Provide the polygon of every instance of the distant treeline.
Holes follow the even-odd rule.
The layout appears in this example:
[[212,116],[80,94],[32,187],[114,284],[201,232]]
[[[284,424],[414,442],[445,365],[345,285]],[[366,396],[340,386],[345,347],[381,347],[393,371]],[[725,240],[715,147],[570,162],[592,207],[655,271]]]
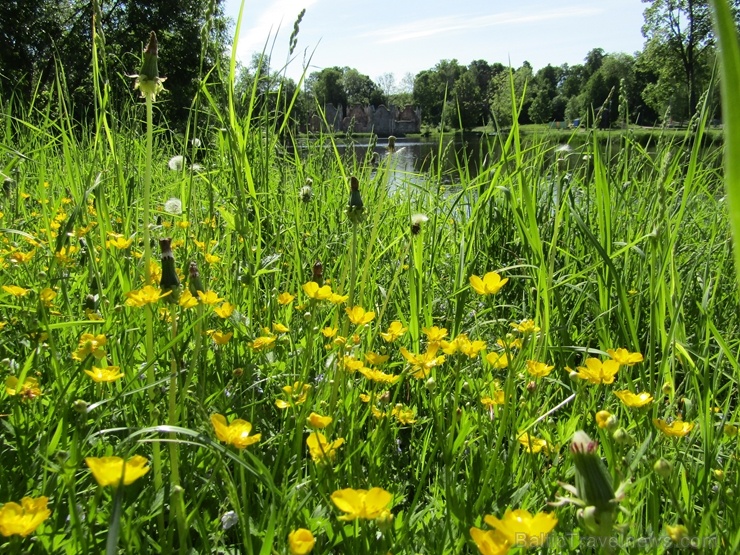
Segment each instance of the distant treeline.
[[[586,124],[607,127],[635,123],[649,125],[664,121],[687,122],[705,96],[718,118],[718,89],[712,78],[716,51],[707,1],[689,0],[645,0],[643,33],[646,40],[643,50],[634,54],[605,52],[597,47],[587,53],[581,65],[550,65],[536,70],[527,62],[516,68],[480,59],[463,66],[456,60],[442,60],[431,69],[397,78],[391,73],[373,79],[350,67],[331,67],[309,74],[301,84],[271,69],[269,57],[257,53],[249,64],[240,68],[236,82],[237,110],[251,106],[253,114],[267,112],[299,129],[327,103],[344,106],[393,104],[399,106],[410,104],[421,108],[424,125],[467,129],[490,124],[506,127],[512,123],[512,83],[521,124],[579,120]],[[225,102],[231,24],[223,14],[223,0],[192,0],[186,3],[169,0],[127,0],[103,5],[77,0],[10,0],[0,5],[0,95],[3,103],[32,100],[38,105],[60,93],[77,118],[84,121],[94,104],[92,60],[94,29],[100,82],[107,84],[112,106],[123,106],[133,93],[127,74],[137,73],[142,43],[153,29],[160,38],[160,67],[168,92],[157,106],[171,128],[182,129],[191,113],[193,99],[207,74],[209,95]],[[295,49],[300,16],[291,35],[291,46]]]

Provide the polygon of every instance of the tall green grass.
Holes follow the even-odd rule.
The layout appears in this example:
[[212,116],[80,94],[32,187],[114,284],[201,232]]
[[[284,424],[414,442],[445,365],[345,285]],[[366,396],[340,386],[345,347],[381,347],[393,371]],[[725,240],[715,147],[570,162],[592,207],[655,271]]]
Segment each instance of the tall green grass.
[[[605,146],[594,136],[568,153],[540,139],[522,139],[517,127],[485,147],[489,162],[475,175],[459,157],[460,181],[449,186],[442,164],[419,176],[400,173],[391,154],[376,168],[322,133],[306,142],[258,102],[256,88],[240,99],[233,89],[235,73],[204,78],[186,137],[177,137],[154,112],[151,236],[174,238],[176,264],[186,277],[190,261],[196,261],[204,286],[237,307],[228,319],[219,318],[210,306],[173,310],[178,325],[173,329],[163,303],[138,308],[126,306],[126,293],[145,285],[142,179],[147,149],[142,134],[145,106],[132,96],[121,110],[112,108],[103,80],[104,61],[96,49],[96,118],[86,129],[70,119],[62,81],[47,104],[2,101],[2,172],[11,180],[0,200],[3,270],[0,283],[32,289],[26,297],[0,296],[2,377],[38,377],[42,396],[28,401],[0,391],[0,503],[47,495],[52,514],[32,537],[5,539],[0,549],[10,553],[288,553],[287,534],[300,526],[313,530],[317,553],[475,553],[468,529],[509,508],[556,512],[558,522],[548,553],[574,552],[586,534],[574,508],[548,506],[575,477],[567,446],[575,430],[584,429],[601,442],[600,452],[616,482],[629,481],[619,520],[622,544],[629,553],[663,553],[665,526],[680,523],[711,552],[734,552],[740,543],[737,492],[737,437],[724,433],[724,425],[738,425],[738,315],[730,238],[731,197],[725,200],[716,147],[702,148],[706,110],[684,137],[666,136],[646,149],[627,132]],[[451,355],[422,381],[412,378],[399,347],[417,353],[429,344],[421,329],[434,325],[486,341],[489,354],[517,321],[532,317],[542,330],[528,337],[507,370],[495,370],[484,358]],[[176,534],[170,449],[161,449],[163,484],[149,475],[119,490],[98,487],[83,461],[90,456],[141,454],[151,459],[155,445],[174,442],[179,449],[179,480],[187,534]],[[329,496],[338,489],[376,487],[392,492],[392,523],[342,522]],[[645,362],[621,369],[614,385],[592,385],[568,375],[589,356],[606,358],[606,350],[619,347],[642,352]],[[94,361],[70,359],[82,333],[105,334],[107,362],[120,366],[126,378],[113,384],[95,384],[83,373]],[[343,306],[309,300],[302,290],[318,260],[332,289],[377,315],[365,329],[349,324]],[[306,451],[306,417],[313,411],[334,417],[326,437],[346,439],[332,465],[315,465]],[[382,387],[343,369],[342,356],[372,351],[391,355],[383,370],[403,377],[394,386]],[[250,421],[262,440],[242,451],[218,441],[209,420],[213,412]],[[416,414],[412,425],[377,417],[359,394],[385,391],[389,393],[374,409],[386,413],[399,403]],[[495,270],[510,280],[496,296],[480,297],[469,286],[469,277]],[[350,174],[358,177],[366,213],[355,234],[346,215]],[[169,170],[170,157],[184,154],[191,136],[205,145],[201,169]],[[664,438],[651,419],[681,417],[697,425],[686,439]],[[274,403],[294,381],[313,385],[305,403],[280,411]],[[626,409],[612,390],[648,391],[656,400],[644,409]],[[268,352],[254,350],[250,344],[275,322],[290,327]],[[163,426],[173,367],[177,385],[178,426]],[[379,335],[395,319],[412,329],[395,344],[387,344]],[[618,417],[620,435],[596,427],[594,413],[607,409]],[[528,453],[519,440],[522,430],[551,444],[547,452]],[[526,372],[528,358],[556,366],[549,377],[534,379]],[[346,331],[346,347],[337,347],[321,333],[326,326]],[[162,209],[170,196],[183,199],[184,214],[175,217]],[[135,239],[127,250],[105,245],[113,232]],[[480,402],[499,388],[507,402],[490,410]],[[674,466],[668,479],[655,474],[653,464],[662,456]],[[206,330],[232,331],[232,340],[218,347]],[[417,237],[409,229],[413,212],[429,216]],[[45,286],[59,293],[48,308],[38,298]],[[152,318],[151,357],[146,352],[147,310]],[[306,203],[298,194],[310,177],[313,197]],[[17,251],[35,253],[27,263],[12,262]],[[285,307],[276,298],[286,290],[297,298]],[[81,242],[74,231],[93,225]],[[654,538],[637,546],[629,538]]]

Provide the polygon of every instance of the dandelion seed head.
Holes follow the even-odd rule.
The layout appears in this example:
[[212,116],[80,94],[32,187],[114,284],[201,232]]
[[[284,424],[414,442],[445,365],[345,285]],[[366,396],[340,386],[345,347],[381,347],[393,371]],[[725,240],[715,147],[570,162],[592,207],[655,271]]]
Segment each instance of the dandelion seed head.
[[171,158],[168,163],[169,168],[174,171],[180,171],[183,169],[185,161],[184,156],[180,155],[176,155]]
[[165,202],[164,207],[165,212],[170,213],[168,214],[178,215],[182,214],[182,204],[181,200],[175,197],[172,197]]

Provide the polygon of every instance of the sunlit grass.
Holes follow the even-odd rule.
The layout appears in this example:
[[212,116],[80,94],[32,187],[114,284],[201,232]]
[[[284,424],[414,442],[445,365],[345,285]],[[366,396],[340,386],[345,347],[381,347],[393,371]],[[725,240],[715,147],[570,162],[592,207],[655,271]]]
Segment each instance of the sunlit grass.
[[[17,502],[39,527],[13,528],[3,547],[10,553],[278,552],[355,553],[474,553],[485,549],[545,551],[545,536],[552,552],[590,552],[593,535],[608,536],[630,553],[658,553],[673,541],[695,542],[701,552],[733,552],[740,542],[737,493],[738,322],[728,217],[716,147],[702,147],[705,113],[698,115],[696,129],[645,148],[625,134],[605,146],[594,136],[568,150],[541,140],[521,140],[516,128],[490,145],[486,165],[474,175],[461,158],[451,187],[440,164],[423,176],[395,173],[392,153],[376,167],[322,135],[301,149],[292,130],[265,111],[236,115],[237,101],[255,106],[255,95],[221,104],[206,80],[189,133],[203,144],[197,168],[181,158],[193,145],[163,131],[163,121],[153,129],[150,201],[141,192],[148,144],[141,132],[146,105],[135,100],[120,114],[101,102],[94,134],[51,112],[4,105],[0,141],[4,153],[0,259],[0,355],[4,388],[0,393],[0,503]],[[612,484],[587,491],[569,450],[578,429],[595,439]],[[156,287],[166,270],[145,236],[170,239],[181,286],[168,294]],[[111,455],[127,486],[106,487],[89,470]],[[562,484],[571,484],[589,508],[598,505],[598,490],[620,496],[595,513],[561,501],[573,494]],[[161,442],[162,487],[141,465]],[[363,209],[350,199],[350,175],[357,178]],[[48,498],[48,517],[42,503],[20,505],[23,498]],[[151,228],[144,232],[145,210],[151,210]],[[136,461],[136,468],[124,471],[122,461]],[[149,246],[154,264],[144,264]]]

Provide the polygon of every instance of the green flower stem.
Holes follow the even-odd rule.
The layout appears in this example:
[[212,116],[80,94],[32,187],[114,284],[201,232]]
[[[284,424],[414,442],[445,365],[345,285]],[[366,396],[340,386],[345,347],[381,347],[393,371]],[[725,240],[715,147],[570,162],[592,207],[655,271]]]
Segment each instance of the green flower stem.
[[[151,253],[150,234],[150,210],[152,170],[153,120],[153,99],[151,95],[146,95],[146,154],[144,180],[144,214],[143,218],[144,238],[144,271],[146,284],[150,284],[152,278],[150,268]],[[147,383],[149,392],[151,425],[156,427],[158,418],[157,416],[154,366],[155,359],[154,355],[153,316],[150,305],[145,311],[146,320],[145,324],[146,336],[145,341],[147,372]],[[161,455],[159,443],[155,441],[152,446],[152,452],[153,472],[155,488],[159,491],[163,485]],[[164,515],[160,513],[158,520],[160,536],[164,536]]]
[[358,224],[353,224],[352,231],[352,235],[350,255],[350,277],[349,300],[349,307],[355,307],[355,291],[356,283],[357,263],[356,259],[357,243],[357,230]]
[[[177,523],[178,531],[180,552],[184,554],[187,550],[187,530],[179,471],[179,446],[177,442],[175,433],[170,433],[170,441],[169,445],[171,476],[172,505]],[[170,365],[171,369],[169,393],[169,411],[168,424],[173,427],[178,425],[177,395],[178,391],[178,367],[177,354],[174,342],[177,337],[177,313],[172,303],[169,310],[171,321],[171,329],[173,344],[171,351]]]

